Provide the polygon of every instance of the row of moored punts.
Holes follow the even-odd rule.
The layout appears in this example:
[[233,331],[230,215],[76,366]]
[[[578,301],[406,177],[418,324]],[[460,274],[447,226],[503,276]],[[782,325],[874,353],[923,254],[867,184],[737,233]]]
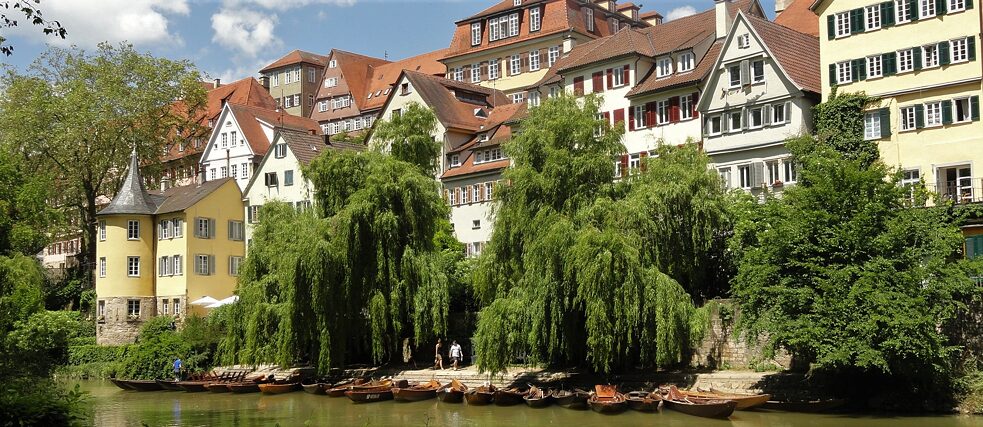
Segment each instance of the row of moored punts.
[[643,412],[657,412],[665,408],[696,416],[712,418],[729,418],[735,410],[767,409],[800,412],[824,412],[843,406],[843,400],[828,400],[789,402],[773,401],[768,394],[749,395],[720,392],[716,390],[704,391],[684,391],[672,386],[665,386],[649,391],[619,392],[615,385],[598,385],[590,392],[583,390],[547,390],[531,385],[527,388],[500,388],[487,384],[472,388],[455,379],[447,384],[432,380],[411,385],[405,380],[391,380],[352,379],[334,384],[316,382],[304,383],[292,378],[277,381],[270,377],[242,373],[213,374],[182,381],[151,381],[110,379],[119,387],[126,390],[144,391],[167,390],[194,392],[214,392],[282,394],[302,390],[309,393],[334,397],[347,397],[354,403],[361,404],[391,400],[412,402],[435,399],[448,403],[464,403],[471,405],[489,405],[508,406],[525,404],[530,407],[539,408],[555,405],[569,409],[590,410],[604,414],[617,414],[630,409]]

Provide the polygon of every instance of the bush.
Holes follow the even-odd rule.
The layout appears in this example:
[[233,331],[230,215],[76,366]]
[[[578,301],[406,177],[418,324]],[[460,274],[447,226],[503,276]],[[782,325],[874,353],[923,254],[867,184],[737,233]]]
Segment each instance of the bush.
[[89,416],[85,393],[80,391],[77,384],[73,390],[66,390],[60,385],[49,379],[20,377],[8,381],[4,386],[6,390],[0,394],[0,425],[9,426],[79,426],[88,424]]

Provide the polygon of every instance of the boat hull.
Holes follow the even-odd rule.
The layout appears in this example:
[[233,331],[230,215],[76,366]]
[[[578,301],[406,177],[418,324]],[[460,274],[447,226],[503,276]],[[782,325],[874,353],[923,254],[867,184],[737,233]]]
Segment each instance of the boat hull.
[[603,414],[616,414],[624,412],[628,408],[627,401],[625,400],[620,402],[618,401],[607,402],[599,401],[590,401],[589,404],[590,408],[595,412]]
[[771,398],[771,394],[748,395],[725,393],[712,389],[710,393],[687,391],[682,393],[687,396],[708,399],[714,399],[733,400],[737,402],[736,410],[748,410],[762,406]]
[[414,402],[432,399],[437,397],[437,389],[429,390],[417,390],[401,388],[392,388],[393,400],[407,402]]
[[510,406],[522,404],[524,400],[524,394],[512,391],[500,390],[495,392],[493,400],[493,403],[498,406]]
[[576,392],[568,394],[558,394],[554,393],[552,396],[555,404],[564,408],[578,410],[584,410],[588,408],[588,403],[587,403],[589,396],[587,393],[579,393]]
[[715,401],[710,401],[698,403],[689,403],[682,401],[666,400],[665,404],[667,408],[686,414],[700,417],[724,419],[729,418],[736,409],[737,402],[731,400]]
[[165,390],[176,391],[184,391],[181,387],[177,385],[177,381],[169,380],[159,380],[155,381]]
[[155,381],[147,380],[121,380],[128,386],[134,390],[142,392],[153,391],[158,391],[164,388]]
[[464,394],[464,397],[468,404],[469,405],[481,406],[488,405],[494,402],[494,398],[495,396],[494,392],[476,391],[469,391]]
[[326,393],[325,384],[319,383],[313,384],[302,384],[303,391],[307,393],[318,395],[325,395]]
[[646,399],[638,398],[640,399],[629,398],[628,403],[629,408],[636,411],[645,412],[658,412],[661,408],[663,404],[661,400]]
[[260,391],[259,384],[255,383],[230,383],[228,386],[229,390],[233,393],[239,394],[250,393],[255,393]]
[[464,399],[464,391],[456,390],[448,388],[443,388],[437,391],[437,397],[439,401],[447,403],[462,403]]
[[226,393],[231,391],[228,386],[228,383],[212,383],[205,386],[208,391],[215,393]]
[[287,393],[294,392],[300,389],[299,383],[291,383],[287,384],[260,384],[259,389],[262,393],[267,394],[282,394]]
[[350,390],[345,392],[345,396],[349,398],[353,402],[357,404],[370,403],[391,400],[393,400],[393,392],[391,388],[377,388],[379,389],[361,390]]
[[770,410],[790,412],[815,413],[819,413],[831,411],[841,407],[846,403],[841,399],[833,399],[831,400],[795,402],[775,401],[768,401],[760,406],[761,409]]
[[549,396],[545,396],[540,398],[533,398],[525,397],[524,400],[527,406],[534,408],[544,408],[550,406],[552,402],[552,400]]
[[131,391],[135,390],[127,384],[127,383],[122,380],[121,380],[114,378],[110,378],[110,381],[119,388],[123,390]]
[[182,381],[182,382],[175,383],[182,389],[187,392],[204,392],[208,391],[206,387],[209,382],[191,381]]

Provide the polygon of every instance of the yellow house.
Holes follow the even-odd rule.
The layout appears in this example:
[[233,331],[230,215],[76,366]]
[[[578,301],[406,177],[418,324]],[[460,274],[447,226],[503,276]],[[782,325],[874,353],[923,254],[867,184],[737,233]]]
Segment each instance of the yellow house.
[[133,153],[128,173],[113,201],[98,214],[97,268],[96,275],[97,311],[97,343],[102,344],[132,343],[144,321],[159,315],[173,315],[179,319],[191,312],[204,315],[206,308],[188,304],[206,296],[219,300],[232,296],[236,286],[238,271],[244,255],[244,231],[242,195],[234,179],[228,178],[156,192],[147,192],[139,171],[137,156]]
[[882,160],[903,171],[905,183],[915,183],[921,180],[941,197],[960,203],[983,202],[983,126],[980,121],[979,102],[983,69],[979,60],[980,12],[972,0],[816,0],[811,9],[818,15],[822,71],[827,74],[823,82],[824,99],[828,98],[832,88],[837,87],[840,92],[862,92],[880,99],[865,116],[865,139],[877,141]]

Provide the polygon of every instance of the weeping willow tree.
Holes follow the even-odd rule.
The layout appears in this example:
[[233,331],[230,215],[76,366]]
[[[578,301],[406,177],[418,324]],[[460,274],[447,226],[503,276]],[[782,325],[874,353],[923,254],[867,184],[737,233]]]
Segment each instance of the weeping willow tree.
[[[431,135],[435,121],[431,111],[418,107],[406,112],[403,119],[430,125],[404,127],[385,136],[393,141],[379,146],[402,148],[389,153],[378,150],[365,152],[331,151],[315,159],[303,172],[313,185],[316,210],[299,214],[284,204],[265,205],[240,277],[238,304],[231,318],[238,319],[221,347],[226,362],[256,363],[273,361],[285,365],[305,360],[314,363],[320,371],[344,364],[349,357],[369,356],[378,364],[398,352],[403,338],[414,337],[419,343],[445,333],[450,299],[440,242],[446,241],[448,208],[439,196],[438,185],[427,169],[430,161],[418,154],[440,149],[413,145],[437,145]],[[392,129],[392,125],[380,123],[379,127]]]
[[474,339],[481,371],[501,372],[516,354],[524,354],[534,362],[561,363],[589,362],[594,369],[604,372],[633,364],[668,365],[681,362],[689,347],[689,321],[695,309],[687,289],[700,289],[704,269],[717,245],[721,231],[727,227],[727,196],[706,158],[692,143],[681,147],[662,147],[643,169],[615,182],[614,158],[624,153],[621,127],[611,128],[605,121],[596,119],[600,100],[593,97],[578,99],[560,96],[532,110],[520,126],[522,131],[504,146],[514,165],[503,174],[503,185],[496,189],[495,227],[490,245],[481,258],[475,276],[475,292],[482,306]]

